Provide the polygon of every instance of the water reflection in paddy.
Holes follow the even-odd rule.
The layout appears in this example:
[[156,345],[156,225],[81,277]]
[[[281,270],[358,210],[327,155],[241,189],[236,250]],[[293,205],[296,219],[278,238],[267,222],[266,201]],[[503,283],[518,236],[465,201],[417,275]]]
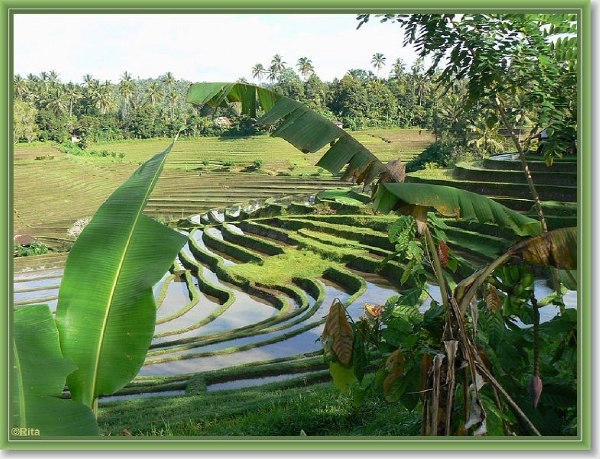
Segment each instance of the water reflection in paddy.
[[263,345],[249,349],[225,354],[219,354],[145,365],[139,375],[172,375],[182,373],[189,373],[219,369],[231,366],[319,351],[322,347],[319,339],[322,332],[322,324],[317,325],[326,315],[332,302],[336,297],[345,302],[351,295],[332,283],[319,281],[323,286],[325,293],[324,300],[314,315],[302,322],[280,330],[232,340],[201,347],[174,352],[171,355],[180,357],[200,352],[217,351],[229,348],[252,344],[257,344],[289,334],[311,323],[315,323],[315,327],[280,341]]

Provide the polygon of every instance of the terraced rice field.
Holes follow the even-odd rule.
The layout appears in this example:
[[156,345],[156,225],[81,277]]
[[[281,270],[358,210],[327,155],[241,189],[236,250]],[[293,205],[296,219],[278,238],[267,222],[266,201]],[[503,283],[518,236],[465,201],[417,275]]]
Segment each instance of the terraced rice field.
[[[245,204],[252,200],[261,200],[299,194],[307,194],[340,186],[339,179],[314,166],[322,154],[303,154],[282,139],[262,136],[242,139],[226,139],[212,138],[180,139],[173,148],[146,211],[149,215],[162,221],[168,221],[234,204]],[[75,240],[66,233],[77,220],[90,217],[115,188],[125,181],[141,163],[170,145],[171,139],[151,139],[136,141],[123,141],[89,145],[88,151],[122,153],[126,156],[121,160],[97,157],[79,157],[65,154],[50,145],[17,147],[14,151],[13,172],[14,234],[28,234],[59,250],[67,249]],[[358,132],[355,136],[383,160],[413,157],[422,150],[406,139],[390,143],[367,132]],[[256,160],[261,160],[261,170],[254,170],[253,165]],[[423,139],[431,139],[431,135],[423,134]]]
[[[108,401],[131,395],[170,395],[255,385],[284,380],[291,384],[303,384],[328,378],[328,370],[320,356],[321,346],[319,339],[329,307],[336,297],[347,305],[350,314],[355,320],[361,315],[365,304],[383,304],[390,297],[398,293],[402,265],[392,262],[382,269],[381,261],[392,248],[387,238],[387,227],[396,218],[363,213],[367,208],[317,204],[313,206],[273,203],[240,220],[225,221],[228,211],[195,216],[182,223],[180,230],[188,235],[188,243],[181,251],[172,268],[154,288],[158,307],[155,334],[145,363],[136,379],[116,395],[101,400]],[[65,256],[49,255],[38,259],[41,270],[18,259],[15,269],[15,302],[19,306],[45,301],[54,309]],[[439,301],[439,292],[432,286],[429,293]],[[546,308],[543,312],[547,319],[557,312]],[[576,298],[570,296],[571,306],[576,305]],[[426,298],[421,307],[427,309],[429,302]]]
[[[279,176],[273,157],[266,155],[260,172],[243,172],[250,164],[255,152],[234,166],[223,166],[228,160],[183,154],[189,143],[173,153],[146,210],[154,218],[179,219],[178,229],[188,235],[188,242],[154,291],[158,307],[155,335],[145,363],[136,379],[111,399],[134,394],[176,394],[262,384],[287,379],[292,385],[329,378],[321,355],[319,339],[327,312],[334,298],[340,298],[355,319],[362,314],[364,303],[381,304],[398,292],[402,266],[394,261],[382,267],[381,262],[392,249],[386,231],[396,217],[373,215],[368,206],[352,206],[318,197],[317,191],[341,186],[337,178],[320,175],[314,166],[301,175]],[[15,227],[52,244],[71,243],[65,232],[76,219],[90,216],[116,186],[132,173],[138,165],[69,157],[51,150],[54,160],[34,160],[40,152],[24,148],[15,153]],[[17,306],[43,302],[55,309],[66,253],[53,253],[39,257],[14,260],[14,299]],[[484,263],[502,251],[511,235],[455,221],[449,233],[451,247],[474,263]],[[461,249],[466,237],[471,244],[478,240],[481,250],[471,253]],[[381,140],[381,136],[366,134],[371,142],[394,145]],[[546,307],[543,312],[547,320],[555,312]],[[576,295],[566,299],[576,307]],[[432,286],[430,293],[436,299],[438,291]],[[46,179],[32,181],[30,174]]]
[[[318,254],[327,244],[316,242],[320,248],[311,252],[303,242],[273,240],[237,226],[220,226],[204,229],[200,223],[189,235],[189,243],[174,266],[157,287],[158,317],[155,339],[139,378],[126,391],[140,391],[139,386],[151,386],[153,391],[170,389],[174,385],[183,390],[197,373],[203,373],[203,380],[211,381],[210,371],[242,364],[240,371],[246,379],[260,368],[261,378],[268,377],[275,364],[279,377],[286,371],[291,374],[307,372],[307,377],[318,377],[324,363],[316,354],[321,347],[317,341],[326,311],[335,296],[352,304],[356,298],[368,295],[386,297],[396,290],[384,277],[375,276],[373,282],[341,268],[338,260],[324,261],[319,272],[309,278],[300,274],[279,284],[249,287],[226,272],[236,265],[273,258],[274,252],[307,253],[311,262],[323,258]],[[152,140],[93,145],[90,149],[125,153],[123,161],[96,157],[76,157],[64,154],[51,146],[16,147],[14,158],[14,233],[33,236],[58,251],[40,257],[16,259],[14,265],[14,298],[16,306],[44,302],[55,308],[66,255],[63,251],[76,239],[67,232],[75,221],[91,216],[117,186],[128,178],[141,162],[167,147],[171,141]],[[261,206],[280,209],[275,200],[296,201],[290,208],[303,213],[318,191],[340,187],[339,179],[318,169],[314,164],[322,155],[303,155],[281,139],[262,137],[233,141],[210,139],[177,141],[146,210],[148,214],[162,221],[169,221],[228,207],[229,214],[255,210]],[[358,134],[383,161],[398,157],[399,152],[412,157],[419,152],[368,134]],[[314,229],[296,235],[301,239],[318,241],[320,235]],[[209,213],[208,223],[218,221],[220,215]],[[256,158],[262,161],[260,171],[252,168]],[[374,246],[373,264],[382,257]],[[351,249],[369,252],[366,244]],[[355,315],[360,313],[360,305],[352,305]],[[383,227],[378,230],[381,238],[385,238]],[[256,249],[247,249],[249,239]],[[212,377],[215,384],[219,381],[218,374]]]

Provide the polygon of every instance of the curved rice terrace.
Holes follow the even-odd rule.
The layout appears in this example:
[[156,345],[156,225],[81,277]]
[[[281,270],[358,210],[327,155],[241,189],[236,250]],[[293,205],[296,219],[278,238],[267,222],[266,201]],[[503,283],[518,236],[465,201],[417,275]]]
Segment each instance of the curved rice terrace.
[[[393,250],[386,233],[395,216],[374,215],[360,191],[345,189],[318,195],[318,191],[343,187],[337,178],[326,175],[310,164],[320,157],[299,154],[284,141],[268,138],[278,144],[275,152],[258,155],[267,137],[229,141],[207,139],[200,155],[197,140],[180,141],[173,150],[147,208],[148,214],[164,221],[178,219],[178,229],[188,235],[188,242],[155,290],[158,308],[155,335],[142,370],[133,382],[109,400],[134,394],[171,395],[258,385],[280,381],[300,385],[328,379],[330,374],[322,358],[319,338],[329,306],[338,297],[355,319],[361,314],[365,303],[381,304],[397,293],[403,266],[395,261],[382,266],[381,261]],[[32,160],[32,146],[15,150],[15,226],[46,242],[67,245],[74,240],[65,234],[75,220],[91,215],[119,183],[126,179],[142,160],[164,148],[164,143],[154,141],[114,143],[100,147],[127,153],[123,163],[68,157],[55,151],[53,160]],[[66,253],[52,253],[41,257],[15,259],[15,305],[45,302],[55,308]],[[479,265],[500,254],[514,239],[514,235],[491,226],[454,221],[448,234],[451,247],[472,264]],[[386,130],[356,136],[385,161],[398,157],[402,136]],[[576,183],[565,183],[562,195],[549,196],[545,207],[557,209],[554,226],[568,226],[576,216],[576,203],[572,196]],[[461,186],[483,186],[482,173],[471,183],[466,175],[459,177]],[[527,212],[530,208],[526,197],[506,198],[515,200]],[[407,161],[421,150],[422,146],[410,149],[402,159]],[[493,191],[498,175],[492,175],[487,186]],[[255,158],[263,160],[260,169],[252,168]],[[31,187],[32,176],[44,178]],[[464,238],[469,238],[471,250],[465,250]],[[550,318],[554,313],[549,309],[543,312]],[[576,297],[570,297],[571,305],[576,306]],[[417,174],[414,180],[427,180]]]

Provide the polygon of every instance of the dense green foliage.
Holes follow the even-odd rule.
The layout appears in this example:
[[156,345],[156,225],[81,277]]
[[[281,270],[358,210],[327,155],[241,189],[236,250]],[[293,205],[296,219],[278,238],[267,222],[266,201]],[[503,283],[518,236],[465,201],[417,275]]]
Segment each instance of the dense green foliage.
[[47,246],[43,242],[35,241],[30,244],[26,246],[19,244],[15,242],[13,248],[14,256],[19,257],[28,256],[32,256],[44,254],[48,252]]
[[[393,14],[381,15],[381,21],[397,22],[405,31],[404,45],[412,44],[421,58],[430,57],[434,62],[425,74],[434,77],[447,90],[451,90],[460,81],[464,89],[462,104],[467,111],[476,108],[484,114],[481,118],[489,128],[499,124],[510,132],[522,126],[529,126],[523,141],[527,150],[531,141],[545,129],[549,138],[543,141],[546,158],[550,164],[553,157],[577,150],[577,98],[578,34],[577,15],[573,13],[532,14],[512,13],[473,13],[469,14]],[[369,21],[370,14],[358,15],[361,26]],[[515,147],[520,150],[517,140]]]
[[[15,76],[13,82],[15,111],[14,141],[30,142],[37,140],[70,143],[72,135],[84,151],[90,143],[106,142],[132,138],[143,139],[158,137],[171,137],[185,124],[182,136],[247,136],[266,132],[249,117],[236,111],[234,107],[193,107],[186,103],[185,98],[190,82],[178,80],[169,72],[155,79],[134,80],[128,72],[122,74],[119,83],[101,82],[86,74],[82,84],[60,82],[58,73],[51,71],[39,75]],[[376,74],[369,70],[350,69],[344,77],[327,83],[320,79],[308,58],[301,59],[298,64],[298,73],[277,55],[268,69],[257,63],[252,73],[255,78],[261,79],[267,76],[265,87],[301,103],[330,120],[339,120],[345,128],[357,129],[394,127],[430,129],[438,136],[451,135],[458,138],[462,149],[471,150],[477,155],[486,154],[486,148],[474,143],[480,138],[481,132],[464,128],[476,124],[480,117],[477,109],[467,113],[457,111],[465,90],[461,85],[445,93],[438,88],[433,77],[428,76],[420,59],[409,68],[399,59],[392,63],[388,76],[384,75],[386,57],[374,55],[372,64]]]
[[447,168],[451,166],[457,155],[457,147],[456,143],[448,140],[444,141],[440,140],[427,147],[419,156],[406,164],[406,172],[412,172],[430,167],[437,168]]
[[[447,302],[435,299],[427,284],[428,274],[438,257],[450,280],[459,262],[448,248],[444,231],[447,226],[430,214],[428,220],[437,254],[427,250],[426,237],[418,231],[416,222],[412,217],[402,216],[389,229],[389,239],[396,247],[392,258],[399,257],[407,265],[400,282],[412,285],[379,305],[366,304],[363,316],[357,321],[347,320],[352,331],[352,360],[344,366],[339,355],[325,347],[325,358],[332,363],[334,381],[344,373],[355,404],[359,406],[371,397],[382,398],[391,403],[398,403],[410,412],[418,412],[423,416],[422,433],[428,435],[428,395],[433,389],[428,378],[436,379],[435,363],[445,346],[446,358],[456,358],[456,368],[465,367],[465,372],[458,371],[452,379],[444,374],[443,365],[438,376],[455,403],[449,405],[451,424],[446,434],[465,435],[473,425],[473,434],[501,435],[577,435],[577,311],[564,308],[560,294],[554,293],[546,298],[538,298],[534,288],[534,272],[529,264],[500,265],[486,276],[479,294],[464,312],[463,338],[453,337],[446,319],[455,313],[449,311]],[[477,372],[485,381],[474,394],[467,370],[469,357],[449,352],[450,344],[459,338],[465,348],[472,346],[475,353],[470,358],[480,362]],[[560,305],[562,311],[545,323],[539,324],[539,308],[552,304]],[[539,390],[533,391],[532,380],[541,376],[540,383]],[[518,408],[501,400],[508,393]],[[459,284],[452,296],[458,300],[463,294]],[[491,384],[483,368],[495,375],[496,382]],[[374,374],[366,371],[372,364],[380,368]],[[478,400],[482,409],[475,414],[472,408]],[[425,298],[430,299],[428,307],[422,307]],[[463,341],[472,335],[472,345]],[[440,417],[445,410],[440,406]],[[564,252],[559,258],[567,259]]]

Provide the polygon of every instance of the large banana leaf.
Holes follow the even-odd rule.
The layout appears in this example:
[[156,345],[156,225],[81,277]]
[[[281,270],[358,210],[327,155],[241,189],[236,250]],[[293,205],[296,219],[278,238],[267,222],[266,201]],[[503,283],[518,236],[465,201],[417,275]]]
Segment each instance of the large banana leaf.
[[14,313],[13,340],[12,398],[13,396],[11,429],[25,429],[25,434],[21,434],[21,430],[11,430],[12,434],[32,436],[39,435],[48,436],[99,435],[95,417],[90,408],[76,401],[59,398],[64,388],[67,375],[77,368],[75,364],[61,354],[58,333],[52,313],[47,305],[33,305],[19,308]]
[[385,168],[376,156],[341,128],[299,102],[262,87],[243,83],[195,83],[190,86],[187,96],[187,102],[196,105],[225,106],[229,103],[241,103],[241,113],[256,117],[260,107],[265,113],[256,121],[263,126],[275,126],[272,136],[281,137],[305,153],[315,152],[330,144],[330,147],[316,165],[336,174],[348,163],[348,167],[343,178],[348,180],[352,179],[358,183],[369,183],[381,174]]
[[395,181],[400,174],[390,171],[390,178],[383,177],[386,168],[376,156],[345,131],[328,120],[300,103],[264,88],[244,83],[197,83],[191,85],[187,97],[187,102],[197,105],[225,106],[229,103],[241,103],[242,113],[255,117],[260,106],[265,112],[257,121],[266,126],[277,126],[273,134],[283,138],[304,152],[316,152],[329,143],[330,147],[316,164],[336,175],[347,164],[343,179],[366,185],[379,178],[380,182],[374,203],[379,210],[387,213],[399,204],[408,204],[435,208],[440,214],[492,223],[513,228],[518,235],[536,235],[540,233],[540,223],[511,210],[483,196],[450,187],[422,184],[385,184],[381,182]]
[[522,236],[534,236],[542,233],[539,221],[532,219],[510,209],[486,197],[468,191],[446,186],[415,183],[382,183],[377,188],[374,200],[374,205],[377,210],[386,213],[392,210],[403,208],[410,213],[415,206],[433,208],[442,215],[468,220],[475,220],[481,223],[493,223],[498,225],[512,228],[515,233]]
[[152,287],[163,276],[186,241],[186,237],[142,214],[148,198],[158,179],[171,146],[147,161],[122,185],[115,191],[99,209],[81,234],[72,248],[67,261],[59,293],[56,317],[63,354],[74,361],[78,368],[66,379],[73,398],[91,407],[99,395],[112,394],[130,381],[141,368],[154,331],[156,316],[156,307]]

